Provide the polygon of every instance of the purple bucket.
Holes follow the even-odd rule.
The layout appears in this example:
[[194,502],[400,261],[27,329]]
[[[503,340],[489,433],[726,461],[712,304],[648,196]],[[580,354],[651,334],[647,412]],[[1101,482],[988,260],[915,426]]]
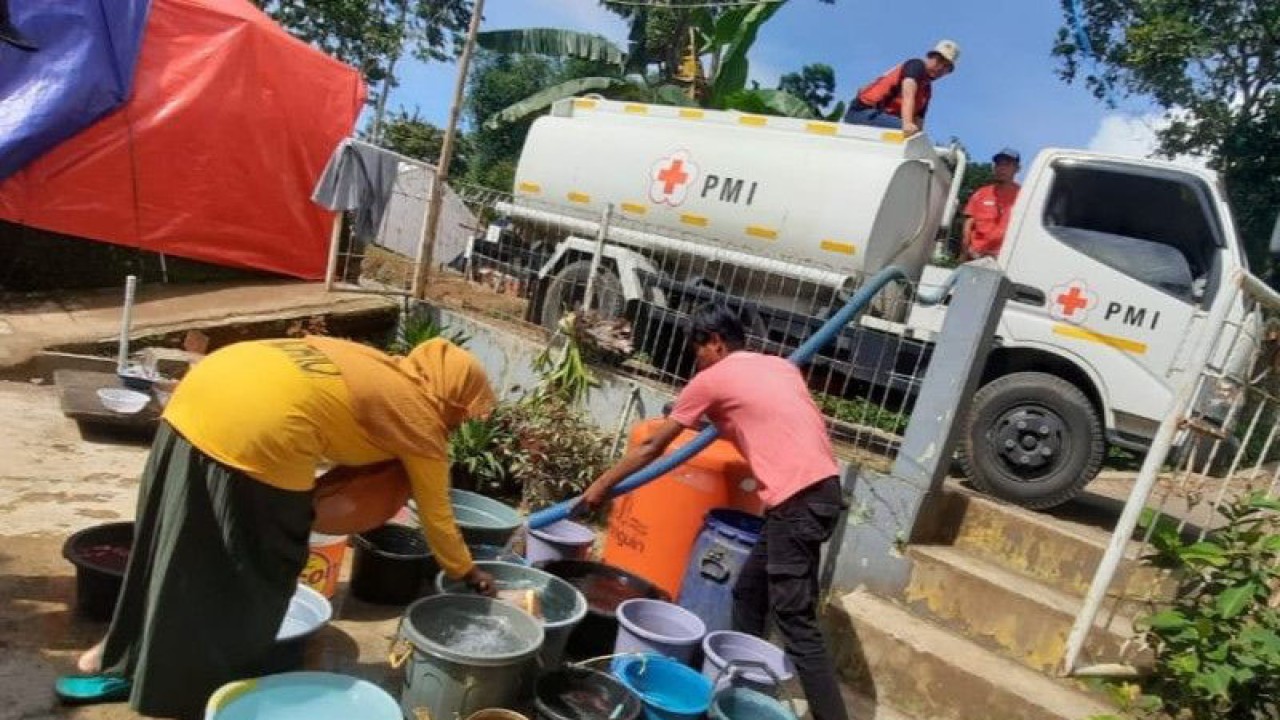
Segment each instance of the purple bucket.
[[690,662],[706,632],[706,627],[702,620],[688,610],[668,602],[643,598],[636,598],[621,603],[617,609],[617,618],[620,626],[614,650],[614,654],[639,653],[655,653],[667,656],[686,664]]
[[704,658],[701,670],[703,675],[713,682],[717,682],[731,663],[759,663],[772,670],[773,677],[763,670],[745,669],[741,676],[743,685],[771,696],[777,696],[779,689],[777,685],[791,679],[795,673],[794,667],[781,649],[762,639],[748,634],[732,631],[718,631],[707,634],[702,643]]
[[561,560],[578,560],[587,559],[595,539],[595,533],[590,528],[568,520],[562,520],[539,529],[530,529],[527,537],[525,557],[530,564],[546,561]]

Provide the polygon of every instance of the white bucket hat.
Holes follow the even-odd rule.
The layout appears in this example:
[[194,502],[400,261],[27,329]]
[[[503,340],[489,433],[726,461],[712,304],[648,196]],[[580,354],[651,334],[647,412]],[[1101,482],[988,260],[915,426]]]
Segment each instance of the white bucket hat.
[[939,56],[950,63],[954,66],[957,62],[960,54],[960,49],[957,43],[953,41],[944,39],[938,42],[930,52]]

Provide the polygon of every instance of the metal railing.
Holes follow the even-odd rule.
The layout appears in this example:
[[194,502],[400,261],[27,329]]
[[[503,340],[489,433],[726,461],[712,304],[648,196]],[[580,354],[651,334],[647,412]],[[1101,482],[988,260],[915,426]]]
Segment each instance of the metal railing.
[[[781,355],[791,351],[824,324],[866,280],[864,276],[790,257],[766,243],[750,245],[645,222],[624,208],[558,205],[479,187],[454,187],[476,222],[460,274],[436,276],[425,292],[433,301],[459,306],[512,323],[552,330],[566,312],[587,307],[598,315],[628,319],[634,351],[617,369],[625,373],[679,386],[694,370],[683,329],[689,312],[707,301],[725,301],[747,320],[749,349]],[[847,328],[831,347],[806,364],[805,371],[815,399],[828,418],[831,431],[845,451],[867,462],[886,462],[896,450],[930,352],[930,332],[904,330],[912,313],[919,311],[911,299],[924,288],[905,283],[877,296],[865,318]]]
[[1220,291],[1225,296],[1206,317],[1206,331],[1188,358],[1169,413],[1165,417],[1144,460],[1067,641],[1061,670],[1068,675],[1120,675],[1134,673],[1133,660],[1144,648],[1133,638],[1123,646],[1122,657],[1084,657],[1092,634],[1102,632],[1132,633],[1131,617],[1170,599],[1170,582],[1154,573],[1135,585],[1125,567],[1153,553],[1153,534],[1162,523],[1172,523],[1182,535],[1203,539],[1222,521],[1218,509],[1238,498],[1258,491],[1275,498],[1280,490],[1280,452],[1280,379],[1276,362],[1280,332],[1280,295],[1247,272],[1237,272]]

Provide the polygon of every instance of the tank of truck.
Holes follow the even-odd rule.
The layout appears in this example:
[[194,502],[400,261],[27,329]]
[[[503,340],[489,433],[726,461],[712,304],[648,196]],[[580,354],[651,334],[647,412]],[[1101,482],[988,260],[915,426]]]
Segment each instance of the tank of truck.
[[625,226],[847,275],[873,272],[889,264],[899,264],[916,277],[931,254],[952,181],[951,170],[924,135],[904,141],[899,132],[845,124],[696,109],[580,98],[558,102],[552,113],[534,122],[518,164],[514,191],[517,204],[594,219],[607,202]]

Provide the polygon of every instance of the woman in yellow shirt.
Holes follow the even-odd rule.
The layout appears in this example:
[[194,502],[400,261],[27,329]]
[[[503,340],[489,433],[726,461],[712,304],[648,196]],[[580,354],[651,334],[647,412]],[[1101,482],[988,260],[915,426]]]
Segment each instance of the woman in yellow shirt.
[[449,497],[447,435],[466,420],[487,415],[496,401],[482,368],[470,353],[442,339],[427,341],[401,359],[342,339],[310,338],[239,343],[214,352],[195,366],[177,387],[164,414],[140,485],[134,546],[113,621],[104,642],[81,658],[82,676],[60,677],[55,690],[67,702],[96,702],[126,699],[141,714],[168,717],[199,716],[209,695],[227,681],[260,675],[307,557],[316,469],[319,465],[362,466],[398,458],[406,470],[427,540],[443,571],[483,592],[492,591],[492,578],[476,568],[454,520]]

